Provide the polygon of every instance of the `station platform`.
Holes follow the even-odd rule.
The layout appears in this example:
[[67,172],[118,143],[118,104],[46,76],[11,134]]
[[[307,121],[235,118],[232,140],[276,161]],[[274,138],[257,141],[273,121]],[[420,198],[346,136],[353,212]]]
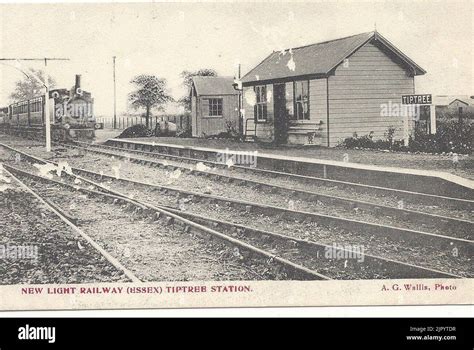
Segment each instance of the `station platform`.
[[[297,156],[291,156],[279,154],[262,152],[257,150],[257,160],[254,166],[263,169],[288,172],[296,174],[317,177],[396,189],[442,196],[447,196],[471,200],[474,199],[474,181],[448,172],[397,167],[383,166]],[[114,138],[106,140],[106,145],[130,149],[164,153],[213,161],[224,153],[239,155],[249,154],[255,150],[234,150],[230,148],[215,148],[174,144],[169,142],[165,143],[133,139],[118,139]]]

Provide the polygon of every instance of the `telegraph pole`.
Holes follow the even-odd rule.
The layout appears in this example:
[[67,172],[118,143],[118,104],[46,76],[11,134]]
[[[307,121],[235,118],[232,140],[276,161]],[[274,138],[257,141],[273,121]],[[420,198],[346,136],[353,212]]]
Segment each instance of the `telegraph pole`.
[[[49,102],[49,88],[50,90],[49,81],[49,76],[47,70],[48,69],[47,65],[48,61],[63,61],[70,60],[67,58],[0,58],[0,61],[14,61],[18,62],[23,61],[43,61],[45,66],[44,74],[45,76],[43,81],[37,76],[31,72],[30,73],[33,77],[45,87],[45,100],[44,105],[45,125],[46,151],[51,153],[51,120]],[[26,75],[28,76],[25,72],[21,71]],[[30,69],[26,68],[28,71]]]
[[116,56],[113,56],[113,80],[114,86],[113,84],[114,100],[114,115],[113,124],[113,128],[116,129],[116,79],[115,66]]
[[241,81],[241,65],[239,62],[238,67],[238,78],[236,79],[234,75],[234,82],[232,85],[235,90],[238,91],[238,101],[239,119],[239,123],[238,128],[239,126],[239,131],[241,134],[245,131],[243,130],[244,124],[244,117],[242,112],[243,104],[243,89]]

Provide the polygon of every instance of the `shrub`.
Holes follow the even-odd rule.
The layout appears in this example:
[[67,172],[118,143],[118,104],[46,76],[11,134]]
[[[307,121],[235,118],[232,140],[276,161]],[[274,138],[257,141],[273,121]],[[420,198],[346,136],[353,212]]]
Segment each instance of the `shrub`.
[[239,132],[237,129],[236,122],[234,121],[229,121],[229,120],[225,122],[226,126],[227,134],[228,134],[235,138],[239,136]]
[[132,138],[145,137],[149,137],[153,135],[153,132],[144,125],[140,124],[138,124],[130,127],[124,130],[118,137],[119,138]]
[[474,124],[465,121],[460,121],[454,118],[448,119],[437,121],[437,134],[427,134],[419,129],[415,129],[414,136],[409,138],[409,147],[404,146],[403,140],[394,140],[394,135],[395,129],[390,127],[385,134],[385,139],[373,140],[373,133],[359,137],[355,132],[353,137],[348,137],[340,143],[339,147],[350,148],[383,149],[397,151],[404,151],[434,153],[448,153],[450,152],[464,154],[469,154],[473,151],[474,135]]
[[410,139],[410,150],[415,151],[439,153],[449,153],[449,152],[465,154],[470,154],[473,148],[474,132],[474,128],[472,124],[454,119],[449,119],[451,120],[437,122],[437,133],[433,135],[424,133],[419,131],[415,131],[414,138]]
[[192,132],[191,128],[182,128],[178,127],[176,133],[176,135],[177,137],[186,138],[192,137]]

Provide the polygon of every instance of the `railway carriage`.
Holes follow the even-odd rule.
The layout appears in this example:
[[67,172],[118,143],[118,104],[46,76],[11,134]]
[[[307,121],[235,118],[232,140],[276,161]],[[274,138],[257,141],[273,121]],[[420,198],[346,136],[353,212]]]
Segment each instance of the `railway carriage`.
[[[51,120],[52,139],[55,141],[82,140],[92,139],[95,137],[96,121],[93,109],[94,100],[89,92],[82,90],[80,75],[76,75],[75,85],[70,90],[66,89],[54,89],[49,92],[49,105]],[[45,122],[45,96],[43,95],[27,100],[14,103],[0,110],[0,123],[1,127],[11,133],[27,136],[44,136]]]
[[4,126],[7,121],[7,120],[9,113],[9,107],[2,107],[4,108],[0,108],[0,126]]

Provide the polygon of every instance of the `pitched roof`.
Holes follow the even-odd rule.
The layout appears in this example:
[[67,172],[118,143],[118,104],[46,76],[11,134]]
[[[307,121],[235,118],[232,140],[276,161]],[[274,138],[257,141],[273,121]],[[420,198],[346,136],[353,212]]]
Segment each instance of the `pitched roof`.
[[308,75],[326,75],[346,58],[372,39],[375,39],[379,41],[409,66],[413,68],[416,75],[427,73],[377,32],[368,32],[347,37],[281,51],[274,51],[258,65],[242,78],[242,83],[278,79]]
[[470,98],[470,96],[466,95],[436,95],[438,96],[433,96],[433,104],[437,106],[445,106],[449,105],[455,101],[458,100],[468,105],[474,106],[474,99]]
[[224,77],[202,76],[195,76],[191,78],[196,91],[197,95],[237,95],[238,91],[233,88],[234,78],[230,77]]

